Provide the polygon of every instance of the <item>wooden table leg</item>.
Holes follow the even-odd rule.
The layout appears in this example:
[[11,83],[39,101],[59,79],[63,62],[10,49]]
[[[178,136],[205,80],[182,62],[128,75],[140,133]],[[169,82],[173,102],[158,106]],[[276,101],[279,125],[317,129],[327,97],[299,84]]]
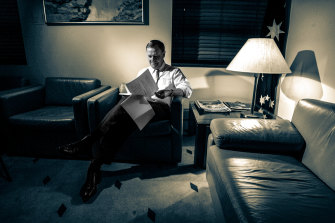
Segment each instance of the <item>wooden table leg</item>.
[[197,123],[196,130],[195,142],[194,159],[194,166],[197,167],[201,168],[205,168],[206,145],[207,136],[206,125],[198,125]]

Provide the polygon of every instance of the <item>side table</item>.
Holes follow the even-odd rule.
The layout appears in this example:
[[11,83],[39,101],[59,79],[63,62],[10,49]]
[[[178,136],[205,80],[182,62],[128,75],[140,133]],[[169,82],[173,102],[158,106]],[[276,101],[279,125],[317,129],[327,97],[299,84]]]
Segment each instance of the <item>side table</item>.
[[235,111],[228,113],[209,113],[199,114],[194,102],[190,102],[189,107],[189,134],[193,136],[195,132],[195,138],[194,161],[194,166],[200,168],[206,168],[207,144],[208,135],[210,134],[210,124],[213,119],[220,118],[240,118],[241,113],[246,114],[250,114],[249,110],[244,112],[239,111]]

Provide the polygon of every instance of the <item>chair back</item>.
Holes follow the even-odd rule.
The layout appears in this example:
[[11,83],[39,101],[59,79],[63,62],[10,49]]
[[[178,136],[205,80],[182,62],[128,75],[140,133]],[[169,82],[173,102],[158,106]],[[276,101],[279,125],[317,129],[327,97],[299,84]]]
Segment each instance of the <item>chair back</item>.
[[307,167],[330,187],[335,191],[335,113],[335,104],[327,102],[311,99],[304,99],[299,101],[296,107],[292,118],[292,122],[302,135],[306,143],[306,147],[303,156],[302,163]]
[[47,77],[45,83],[45,105],[72,105],[72,99],[76,96],[97,88],[101,86],[101,82],[97,79],[81,78],[51,77]]

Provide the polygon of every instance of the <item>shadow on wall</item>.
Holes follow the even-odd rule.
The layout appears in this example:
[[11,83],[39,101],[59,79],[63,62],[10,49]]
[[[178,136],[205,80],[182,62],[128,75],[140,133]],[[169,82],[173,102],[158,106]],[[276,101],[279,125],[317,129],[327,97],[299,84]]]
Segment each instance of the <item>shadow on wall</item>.
[[198,79],[192,79],[192,85],[193,91],[192,98],[193,100],[202,99],[221,99],[227,101],[239,101],[244,102],[251,103],[254,77],[252,75],[240,73],[230,73],[226,71],[222,70],[213,70],[208,72],[205,76]]
[[299,51],[290,68],[292,73],[286,75],[282,82],[281,89],[284,94],[289,98],[297,102],[298,101],[303,98],[321,99],[323,95],[323,91],[316,59],[314,52],[310,50]]

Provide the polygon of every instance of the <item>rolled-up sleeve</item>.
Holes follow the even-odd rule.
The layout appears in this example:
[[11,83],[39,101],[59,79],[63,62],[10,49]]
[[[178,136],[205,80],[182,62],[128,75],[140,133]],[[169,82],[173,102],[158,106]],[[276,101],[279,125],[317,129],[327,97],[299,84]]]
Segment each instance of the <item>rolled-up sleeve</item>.
[[184,97],[189,98],[191,97],[192,93],[192,89],[189,82],[185,76],[179,68],[176,68],[173,77],[173,81],[176,88],[178,88],[182,90],[184,94]]

